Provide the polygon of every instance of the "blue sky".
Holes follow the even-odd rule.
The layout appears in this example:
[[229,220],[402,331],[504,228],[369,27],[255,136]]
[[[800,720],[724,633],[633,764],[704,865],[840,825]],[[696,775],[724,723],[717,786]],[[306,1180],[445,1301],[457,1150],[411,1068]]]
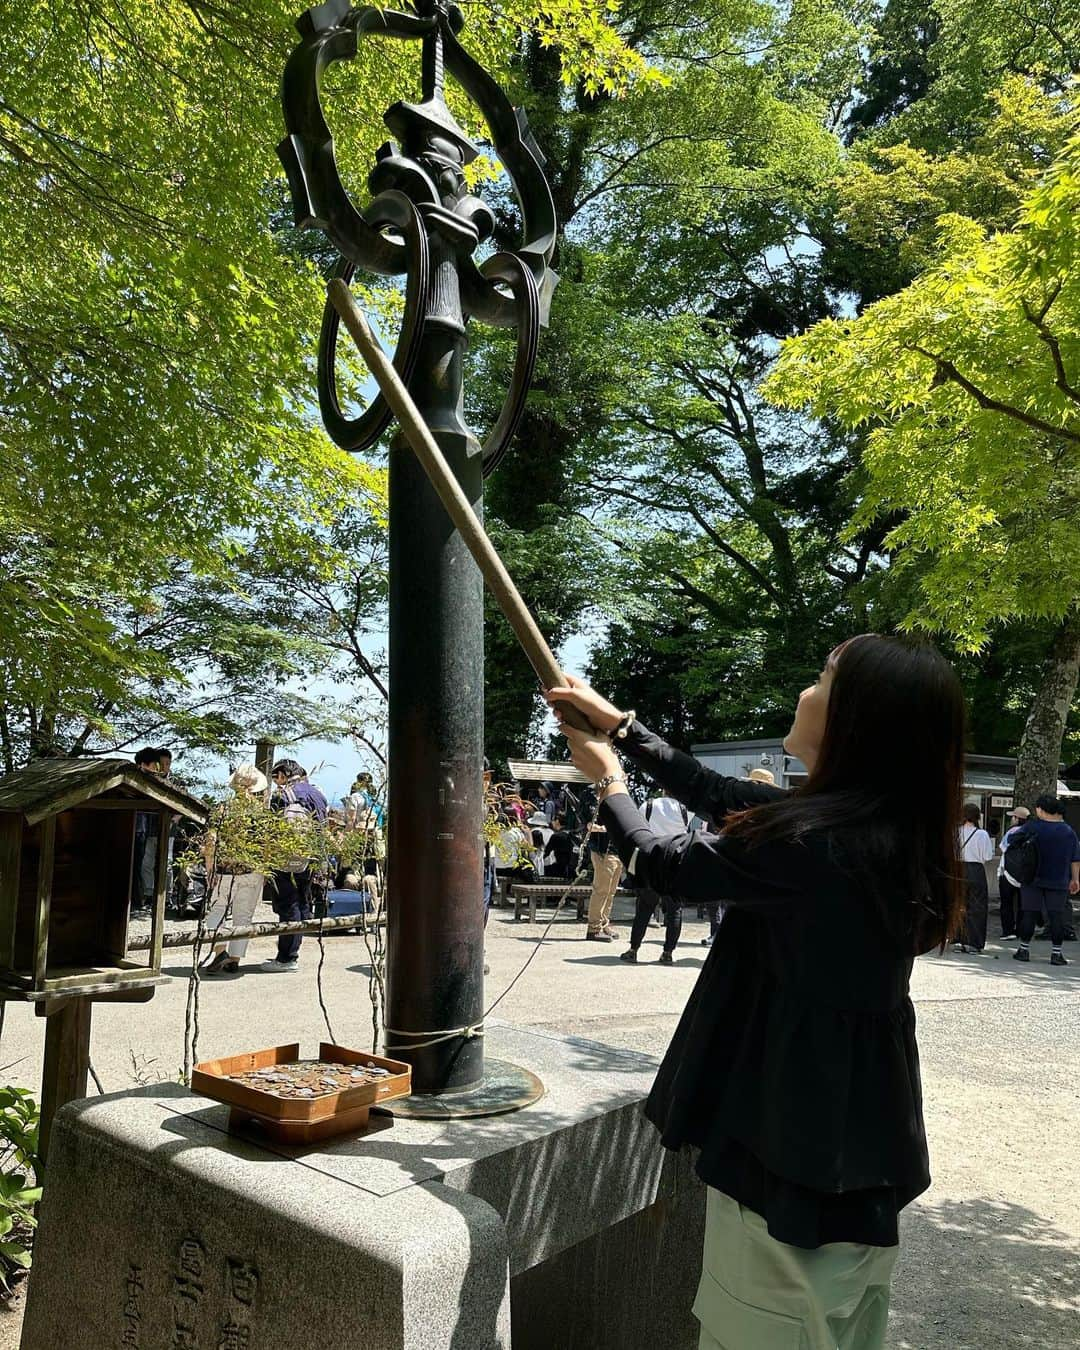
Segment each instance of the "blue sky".
[[[358,771],[369,770],[378,780],[380,767],[370,752],[349,742],[336,743],[320,740],[309,740],[278,748],[278,757],[288,755],[300,762],[332,803],[338,802],[348,790]],[[574,635],[563,646],[559,654],[562,667],[570,673],[583,674],[592,644],[596,639],[595,633]],[[555,726],[554,719],[549,717],[542,730],[544,741]],[[238,759],[250,758],[253,747],[238,750]],[[319,686],[309,686],[306,691],[309,696],[319,696]],[[222,779],[226,776],[227,766],[222,762],[220,771]],[[333,696],[340,697],[340,686],[333,686]],[[332,692],[328,684],[326,693]]]

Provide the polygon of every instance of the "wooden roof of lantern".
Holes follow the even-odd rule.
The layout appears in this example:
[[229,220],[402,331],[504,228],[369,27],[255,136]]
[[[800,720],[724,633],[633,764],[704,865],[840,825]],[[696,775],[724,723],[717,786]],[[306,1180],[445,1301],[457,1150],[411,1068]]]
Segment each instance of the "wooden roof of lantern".
[[204,803],[189,793],[138,767],[130,760],[118,758],[55,758],[36,761],[24,768],[0,778],[0,811],[21,813],[30,825],[107,793],[115,799],[131,798],[133,809],[137,809],[141,800],[146,802],[146,809],[167,808],[200,824],[206,821],[207,809]]

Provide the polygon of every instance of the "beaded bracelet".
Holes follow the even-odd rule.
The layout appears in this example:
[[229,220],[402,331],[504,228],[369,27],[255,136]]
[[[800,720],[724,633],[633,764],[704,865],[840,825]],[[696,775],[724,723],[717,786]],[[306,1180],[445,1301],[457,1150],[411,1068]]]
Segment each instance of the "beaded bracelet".
[[603,777],[594,784],[594,789],[598,797],[606,789],[615,783],[619,782],[625,785],[627,781],[625,775],[621,773],[615,773]]

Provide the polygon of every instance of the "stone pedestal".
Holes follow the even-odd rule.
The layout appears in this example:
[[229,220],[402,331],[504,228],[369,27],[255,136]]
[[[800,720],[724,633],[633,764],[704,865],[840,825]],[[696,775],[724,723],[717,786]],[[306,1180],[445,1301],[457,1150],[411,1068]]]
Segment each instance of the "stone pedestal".
[[698,1330],[690,1311],[699,1270],[705,1195],[686,1158],[665,1154],[640,1109],[656,1068],[652,1059],[584,1041],[489,1025],[488,1052],[529,1067],[544,1080],[548,1095],[525,1111],[498,1118],[441,1122],[386,1119],[370,1133],[304,1150],[226,1134],[226,1110],[171,1084],[74,1104],[57,1115],[21,1350],[292,1350],[304,1344],[327,1350],[524,1350],[624,1350],[635,1345],[693,1350]]

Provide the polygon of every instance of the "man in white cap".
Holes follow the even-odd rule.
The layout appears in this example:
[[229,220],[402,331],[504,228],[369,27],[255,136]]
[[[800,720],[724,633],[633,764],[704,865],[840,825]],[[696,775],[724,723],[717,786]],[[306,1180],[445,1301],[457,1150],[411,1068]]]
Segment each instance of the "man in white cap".
[[1005,855],[1011,835],[1026,824],[1030,817],[1030,810],[1022,805],[1013,809],[1011,813],[1011,827],[1005,833],[1001,841],[998,869],[999,901],[999,912],[1002,930],[1001,935],[1002,939],[1017,937],[1020,908],[1020,885],[1005,871]]

